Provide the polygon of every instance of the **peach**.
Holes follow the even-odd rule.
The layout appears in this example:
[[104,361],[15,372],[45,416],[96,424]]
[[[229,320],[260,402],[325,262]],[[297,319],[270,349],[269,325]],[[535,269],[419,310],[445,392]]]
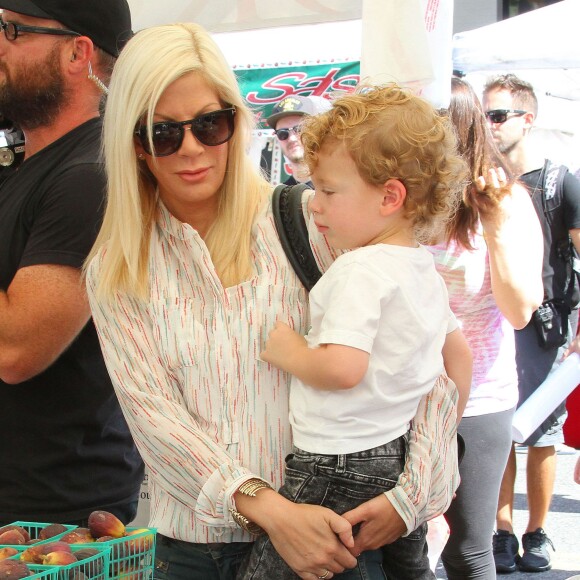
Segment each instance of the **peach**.
[[16,529],[10,529],[0,534],[0,544],[5,545],[25,545],[26,541],[25,537]]
[[42,557],[42,561],[43,565],[57,565],[62,566],[71,564],[77,561],[77,559],[71,552],[61,551],[53,551]]
[[23,537],[26,544],[30,539],[30,535],[29,533],[24,527],[13,524],[10,524],[0,528],[0,535],[5,532],[11,530],[17,530]]
[[[82,570],[92,578],[96,578],[101,576],[103,571],[103,558],[96,558],[88,562],[83,563]],[[75,551],[74,554],[78,561],[80,561],[94,557],[96,555],[101,554],[101,551],[94,548],[84,548]]]
[[92,536],[87,528],[78,528],[68,532],[59,538],[59,541],[64,542],[71,544],[82,543],[91,543],[95,541],[94,537]]
[[101,510],[95,510],[89,516],[88,521],[88,525],[91,535],[95,538],[99,538],[103,536],[111,536],[115,538],[119,538],[125,536],[125,526],[115,515],[109,512]]
[[145,532],[149,532],[148,534],[138,538],[130,539],[125,542],[126,546],[126,552],[132,555],[143,553],[150,549],[154,540],[152,532],[146,528],[141,528],[136,530],[128,531],[126,537],[128,538],[131,536],[138,534],[142,534]]
[[61,524],[55,523],[47,526],[40,530],[38,537],[40,540],[44,540],[49,539],[57,535],[67,531],[67,527]]
[[32,572],[25,563],[18,560],[6,559],[1,561],[0,562],[0,580],[11,580],[23,578],[32,575]]
[[69,544],[62,542],[51,542],[49,543],[32,546],[21,553],[20,560],[30,563],[39,564],[43,564],[43,557],[51,552],[62,551],[72,552]]
[[19,552],[15,548],[9,547],[3,547],[5,548],[0,548],[0,561],[10,557],[13,556]]

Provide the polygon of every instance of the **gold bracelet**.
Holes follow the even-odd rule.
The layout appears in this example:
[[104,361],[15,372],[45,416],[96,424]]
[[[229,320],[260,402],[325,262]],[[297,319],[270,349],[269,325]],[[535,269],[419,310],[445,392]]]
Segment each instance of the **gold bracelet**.
[[247,496],[256,497],[256,492],[262,489],[272,489],[272,487],[266,482],[260,479],[253,478],[246,481],[239,486],[238,491],[242,494]]
[[[237,491],[244,495],[252,497],[256,497],[256,493],[261,489],[273,489],[267,482],[257,478],[253,478],[246,481],[240,485]],[[264,533],[264,530],[257,524],[249,520],[237,511],[230,507],[230,512],[236,524],[253,535],[260,535]]]
[[237,525],[246,531],[253,535],[260,535],[264,533],[264,530],[257,524],[249,520],[244,516],[232,508],[230,508],[230,512],[233,518]]

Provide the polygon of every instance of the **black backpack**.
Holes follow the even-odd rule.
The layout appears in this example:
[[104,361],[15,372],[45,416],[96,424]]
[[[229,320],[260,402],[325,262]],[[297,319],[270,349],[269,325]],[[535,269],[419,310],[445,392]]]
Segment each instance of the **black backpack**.
[[[563,202],[563,183],[568,170],[566,166],[558,164],[546,159],[540,177],[542,184],[541,196],[542,214],[537,217],[547,225],[551,233],[554,221],[554,216]],[[566,263],[566,279],[564,287],[564,302],[569,309],[575,308],[580,300],[580,261],[569,235],[565,235],[562,239],[556,240],[558,257]]]

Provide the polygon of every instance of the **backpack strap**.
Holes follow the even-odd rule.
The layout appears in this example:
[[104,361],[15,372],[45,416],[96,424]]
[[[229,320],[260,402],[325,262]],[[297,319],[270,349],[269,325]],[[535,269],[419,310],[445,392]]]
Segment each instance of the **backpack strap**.
[[272,202],[274,221],[281,244],[295,272],[306,289],[310,291],[321,276],[320,272],[310,245],[307,227],[302,208],[302,195],[305,189],[309,188],[306,184],[290,185],[281,184],[276,187],[273,193]]
[[[559,207],[563,202],[563,184],[565,177],[569,170],[565,165],[558,164],[546,159],[542,172],[542,204],[545,222],[550,226],[552,222],[552,215],[550,208]],[[569,234],[566,239],[560,242],[557,249],[558,255],[566,264],[565,296],[564,301],[568,308],[574,307],[572,298],[575,290],[575,286],[580,283],[580,265],[573,245]]]
[[563,197],[563,182],[568,169],[566,166],[554,163],[547,159],[545,162],[543,172],[543,184],[544,204],[555,198],[557,205],[561,204]]

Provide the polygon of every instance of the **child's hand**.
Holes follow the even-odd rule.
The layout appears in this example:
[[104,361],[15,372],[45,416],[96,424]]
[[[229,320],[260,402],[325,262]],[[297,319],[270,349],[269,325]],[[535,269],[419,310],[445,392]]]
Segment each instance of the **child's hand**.
[[274,329],[270,331],[265,350],[261,352],[260,357],[263,360],[283,370],[288,370],[288,361],[295,355],[297,351],[304,348],[308,348],[305,338],[290,328],[287,324],[280,322],[276,322]]

